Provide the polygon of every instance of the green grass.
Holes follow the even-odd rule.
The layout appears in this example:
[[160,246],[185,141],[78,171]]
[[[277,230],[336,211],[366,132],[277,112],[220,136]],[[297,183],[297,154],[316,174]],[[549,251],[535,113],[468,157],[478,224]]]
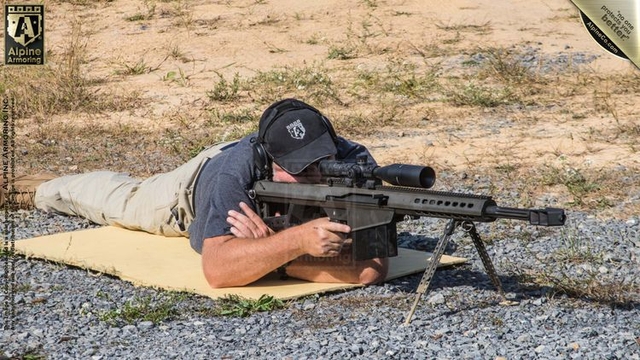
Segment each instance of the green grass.
[[[593,302],[614,307],[628,308],[637,304],[640,285],[635,279],[626,279],[613,276],[606,271],[601,273],[601,267],[609,268],[618,266],[606,257],[604,251],[594,248],[593,234],[582,232],[580,228],[574,225],[569,224],[551,234],[558,234],[560,241],[560,246],[553,251],[541,256],[530,253],[531,257],[535,258],[536,264],[524,266],[520,264],[512,264],[506,259],[505,266],[511,269],[525,288],[545,288],[549,289],[547,296],[552,297],[559,295],[565,295],[573,299]],[[537,240],[528,236],[521,239],[523,251],[527,251],[528,247]]]
[[361,99],[365,99],[382,95],[390,95],[396,98],[403,98],[416,100],[421,100],[432,96],[436,96],[439,89],[439,82],[438,67],[433,67],[423,68],[410,63],[395,61],[389,61],[384,70],[372,69],[365,69],[359,70],[356,74],[356,78],[351,88],[353,93],[358,95]]
[[555,185],[563,185],[568,191],[572,195],[573,199],[570,205],[577,205],[575,206],[585,205],[587,196],[601,189],[601,185],[599,184],[597,179],[593,179],[593,175],[585,175],[583,170],[570,167],[559,167],[548,165],[550,166],[545,166],[541,174],[541,178],[544,185],[550,186]]
[[169,295],[163,296],[159,299],[155,299],[150,296],[143,296],[126,302],[120,307],[113,308],[113,309],[101,312],[98,316],[99,320],[113,326],[119,325],[124,323],[129,324],[133,324],[140,321],[150,321],[155,324],[175,318],[179,315],[176,305],[185,298],[185,294],[176,294],[170,293]]
[[506,49],[502,48],[488,48],[486,49],[478,49],[478,51],[486,56],[481,74],[489,77],[493,77],[501,81],[506,84],[534,84],[543,81],[540,77],[536,76],[533,69],[523,63],[524,54],[517,50]]
[[[205,316],[218,316],[245,317],[257,312],[274,311],[286,307],[284,302],[271,296],[263,295],[258,299],[249,299],[236,295],[229,295],[213,301],[212,305],[204,307],[193,308],[186,302],[191,294],[181,293],[162,292],[155,296],[148,295],[135,298],[120,305],[115,304],[111,309],[102,311],[98,315],[98,319],[111,326],[121,326],[125,324],[135,324],[142,321],[150,321],[155,324],[181,318],[188,314],[196,313]],[[105,300],[111,301],[108,295]]]
[[143,0],[143,4],[145,8],[144,11],[139,12],[133,15],[125,17],[126,21],[134,22],[138,21],[151,20],[154,16],[156,12],[156,5],[155,0]]
[[146,61],[142,58],[134,63],[130,63],[122,62],[120,64],[120,68],[114,72],[118,75],[139,75],[149,73],[154,71],[158,69],[157,67],[151,67],[148,63],[147,65]]
[[550,296],[566,295],[572,298],[590,301],[614,307],[625,308],[631,308],[636,300],[633,294],[637,294],[640,290],[637,284],[633,284],[623,280],[603,280],[601,274],[596,270],[591,270],[587,272],[585,276],[577,277],[569,272],[565,272],[558,274],[554,274],[548,271],[543,271],[531,269],[530,270],[522,271],[519,276],[521,283],[551,288]]
[[185,87],[189,85],[189,76],[185,74],[185,72],[180,68],[176,71],[170,71],[165,74],[162,79],[163,81],[171,83],[174,83],[180,86]]
[[214,312],[222,316],[245,317],[257,312],[272,311],[284,308],[285,304],[280,300],[271,296],[263,295],[257,300],[248,299],[237,295],[227,295],[217,301],[217,308]]
[[561,229],[562,247],[554,251],[551,257],[555,260],[565,264],[590,264],[588,263],[598,264],[603,263],[604,255],[601,251],[596,251],[590,246],[590,242],[586,240],[581,233],[574,229],[569,228],[567,229]]
[[240,96],[241,84],[240,76],[237,72],[229,82],[222,74],[217,73],[218,80],[213,89],[206,92],[207,97],[210,101],[221,102],[227,102],[234,101],[238,100]]
[[271,102],[275,99],[286,97],[295,96],[305,98],[310,102],[320,103],[331,102],[341,103],[338,91],[328,70],[321,64],[315,64],[297,68],[295,67],[287,67],[277,68],[267,71],[259,71],[256,76],[247,81],[247,89],[253,97],[264,102]]
[[449,102],[456,106],[467,106],[487,108],[498,107],[498,106],[516,102],[517,98],[510,87],[493,87],[481,84],[470,82],[456,82],[446,93],[446,97]]
[[357,57],[357,53],[355,49],[351,47],[345,46],[336,46],[334,45],[329,48],[327,59],[331,59],[342,60],[346,60],[353,59]]

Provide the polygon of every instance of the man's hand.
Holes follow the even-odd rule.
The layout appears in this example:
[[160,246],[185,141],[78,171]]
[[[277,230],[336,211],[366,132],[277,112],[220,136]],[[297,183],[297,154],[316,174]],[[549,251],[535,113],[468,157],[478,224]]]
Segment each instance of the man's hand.
[[[300,246],[306,254],[317,257],[334,257],[339,255],[342,248],[346,241],[345,234],[349,233],[352,229],[347,225],[329,221],[329,218],[320,218],[308,222],[299,226],[302,235],[298,239]],[[267,226],[259,215],[248,205],[244,203],[240,203],[240,207],[243,213],[231,210],[228,213],[227,221],[231,226],[230,230],[233,235],[239,238],[263,238],[274,234],[275,232]]]
[[329,218],[320,218],[300,225],[303,235],[299,239],[301,248],[309,255],[317,257],[334,257],[339,255],[346,240],[344,236],[352,230],[348,225],[329,221]]
[[269,236],[274,234],[275,232],[267,226],[259,215],[255,213],[251,207],[243,202],[242,201],[239,205],[244,214],[230,209],[228,213],[227,221],[231,226],[230,230],[232,234],[239,238],[260,238]]

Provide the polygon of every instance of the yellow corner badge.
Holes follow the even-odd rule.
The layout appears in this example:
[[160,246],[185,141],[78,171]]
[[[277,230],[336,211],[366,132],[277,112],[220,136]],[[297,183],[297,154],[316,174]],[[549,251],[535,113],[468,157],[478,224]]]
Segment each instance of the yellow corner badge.
[[630,60],[633,64],[640,68],[640,4],[637,0],[631,1],[605,0],[572,0],[574,4],[578,7],[583,24],[594,40],[605,50],[612,54],[621,58]]

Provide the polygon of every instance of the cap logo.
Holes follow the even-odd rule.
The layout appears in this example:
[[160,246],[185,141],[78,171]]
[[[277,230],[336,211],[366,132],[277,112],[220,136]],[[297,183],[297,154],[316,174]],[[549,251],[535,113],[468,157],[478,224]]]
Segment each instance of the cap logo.
[[304,138],[305,134],[305,129],[300,120],[301,119],[298,119],[290,124],[286,126],[286,127],[292,138],[296,139],[301,140]]

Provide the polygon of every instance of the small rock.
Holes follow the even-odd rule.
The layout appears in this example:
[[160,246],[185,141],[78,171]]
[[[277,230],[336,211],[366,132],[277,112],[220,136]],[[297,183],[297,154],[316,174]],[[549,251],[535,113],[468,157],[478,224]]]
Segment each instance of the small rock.
[[138,324],[138,328],[141,330],[147,330],[153,327],[154,325],[155,324],[151,321],[143,321]]
[[429,298],[427,302],[430,304],[437,305],[443,304],[445,303],[445,299],[443,294],[435,294]]
[[362,347],[359,346],[361,345],[355,344],[351,346],[349,350],[353,353],[357,355],[362,355],[364,351],[363,351]]
[[96,350],[92,348],[86,350],[81,354],[81,358],[87,358],[95,354]]
[[137,330],[136,326],[132,325],[127,325],[122,328],[123,333],[124,332],[135,332]]
[[531,339],[531,335],[529,334],[524,334],[519,336],[518,335],[517,342],[521,343],[525,343],[530,341]]
[[543,304],[544,302],[543,298],[538,298],[531,303],[534,305],[539,306]]

